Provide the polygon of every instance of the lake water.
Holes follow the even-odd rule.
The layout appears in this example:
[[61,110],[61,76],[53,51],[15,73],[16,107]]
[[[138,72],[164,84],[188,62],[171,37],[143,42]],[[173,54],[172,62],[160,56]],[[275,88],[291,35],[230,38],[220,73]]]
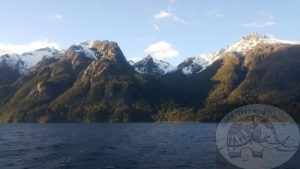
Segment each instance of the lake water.
[[[235,168],[220,157],[216,151],[215,136],[216,124],[210,123],[181,123],[177,124],[133,123],[128,123],[124,124],[4,124],[0,125],[0,169],[144,169],[170,169],[174,168],[185,169],[194,169]],[[298,161],[300,160],[298,151],[295,156],[285,165],[279,168],[299,169],[300,165]]]

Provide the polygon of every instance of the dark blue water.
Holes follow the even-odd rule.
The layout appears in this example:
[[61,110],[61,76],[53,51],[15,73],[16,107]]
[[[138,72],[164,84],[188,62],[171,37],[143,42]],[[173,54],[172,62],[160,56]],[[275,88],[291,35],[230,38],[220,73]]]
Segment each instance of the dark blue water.
[[[144,169],[168,169],[177,168],[181,169],[198,168],[204,169],[223,168],[232,168],[232,166],[226,167],[226,162],[218,162],[216,153],[215,134],[216,124],[193,123],[181,124],[130,123],[128,124],[10,124],[0,125],[0,169]],[[289,165],[284,168],[300,168],[294,164],[300,159],[296,156]]]

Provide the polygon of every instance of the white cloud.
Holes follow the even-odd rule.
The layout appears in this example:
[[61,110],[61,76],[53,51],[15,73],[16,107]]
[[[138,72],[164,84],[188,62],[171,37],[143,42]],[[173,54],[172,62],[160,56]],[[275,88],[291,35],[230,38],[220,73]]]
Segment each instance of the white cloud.
[[263,18],[259,21],[256,21],[243,24],[244,27],[249,28],[263,28],[270,27],[278,25],[277,24],[274,19],[276,18],[269,12],[267,11],[261,11],[263,12],[259,12],[260,19],[261,18]]
[[63,18],[63,16],[59,14],[54,14],[56,15],[49,15],[48,18],[50,20],[59,20]]
[[213,10],[206,13],[207,18],[212,19],[212,18],[223,19],[224,17],[224,15],[217,10]]
[[153,16],[155,20],[160,20],[166,18],[172,17],[173,13],[172,15],[171,13],[164,10],[161,10],[161,11]]
[[254,22],[243,24],[244,27],[248,27],[261,28],[269,27],[277,25],[276,24],[276,22],[272,21],[268,21],[266,22]]
[[59,45],[57,43],[53,42],[48,42],[48,40],[43,40],[41,41],[34,41],[27,44],[16,44],[4,43],[0,43],[0,55],[7,54],[15,53],[17,54],[21,54],[27,52],[33,51],[39,49],[47,47],[52,47],[58,49],[59,49]]
[[151,22],[153,24],[153,28],[156,30],[160,30],[161,29],[161,25],[165,22],[174,22],[184,24],[191,24],[195,23],[191,20],[188,20],[177,15],[175,11],[176,6],[178,5],[177,0],[167,0],[168,2],[168,6],[164,9],[161,10],[153,15],[153,18]]
[[175,22],[188,23],[187,21],[182,18],[177,16],[176,14],[169,11],[163,10],[161,10],[161,11],[153,16],[153,19],[156,21],[166,20],[170,20]]
[[173,48],[172,44],[169,43],[164,41],[160,41],[158,42],[150,45],[145,49],[145,53],[149,54],[155,58],[160,59],[175,57],[179,55],[179,52],[175,49]]
[[267,11],[263,11],[259,13],[261,14],[259,15],[261,15],[271,20],[275,18],[276,17],[272,16],[274,15]]

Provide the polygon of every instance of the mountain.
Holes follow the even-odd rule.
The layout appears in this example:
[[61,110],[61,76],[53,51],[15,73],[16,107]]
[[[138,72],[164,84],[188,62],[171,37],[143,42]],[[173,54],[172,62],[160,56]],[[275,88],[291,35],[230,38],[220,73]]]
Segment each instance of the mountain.
[[216,61],[219,57],[220,56],[216,53],[211,53],[213,54],[201,55],[197,57],[190,57],[186,59],[181,63],[178,65],[176,71],[178,71],[186,75],[196,74],[201,72],[202,71],[203,71],[210,65]]
[[122,52],[117,43],[108,41],[89,41],[73,45],[67,49],[60,59],[42,63],[41,61],[29,72],[21,76],[12,85],[0,87],[0,121],[5,122],[61,122],[70,121],[74,122],[121,121],[153,121],[154,115],[164,104],[172,103],[173,105],[177,105],[176,97],[171,90],[161,82],[150,76],[145,76],[136,72],[132,66],[127,62]]
[[134,65],[136,63],[134,61],[130,60],[127,62],[131,65]]
[[22,68],[23,64],[24,63],[15,56],[9,55],[2,55],[0,58],[0,85],[7,85],[13,83],[20,75],[20,68]]
[[240,53],[244,55],[246,55],[249,51],[254,50],[261,45],[270,45],[276,48],[283,47],[283,46],[298,45],[300,44],[300,42],[296,41],[292,41],[282,40],[270,37],[270,36],[258,34],[259,33],[254,33],[244,37],[240,40],[236,42],[230,46],[228,46],[220,51],[222,52],[220,53],[234,53],[232,52]]
[[277,48],[279,47],[291,45],[296,45],[300,43],[300,42],[294,41],[281,40],[270,37],[265,35],[261,35],[257,33],[253,33],[245,37],[231,45],[226,47],[222,49],[218,52],[216,52],[209,54],[202,55],[194,57],[190,57],[186,59],[181,63],[178,65],[176,71],[178,71],[186,75],[196,74],[201,72],[205,70],[206,68],[217,60],[221,58],[223,54],[230,53],[237,53],[243,55],[248,54],[246,53],[254,49],[261,45],[272,45]]
[[255,33],[247,36],[229,46],[222,49],[217,53],[206,55],[206,60],[212,60],[212,62],[205,61],[202,56],[193,58],[189,58],[178,66],[177,71],[170,72],[162,79],[171,86],[177,86],[189,99],[191,106],[198,108],[197,118],[207,121],[211,121],[219,120],[227,113],[233,109],[242,105],[256,103],[269,104],[284,109],[299,121],[300,118],[297,112],[300,108],[300,93],[299,89],[300,83],[300,54],[299,52],[300,42],[282,40],[260,35]]
[[9,84],[15,81],[19,76],[28,72],[39,62],[43,60],[46,60],[50,58],[58,58],[61,56],[62,52],[57,50],[58,49],[50,48],[43,48],[30,52],[24,53],[20,55],[16,54],[7,54],[0,56],[0,85]]
[[135,63],[128,63],[121,49],[116,42],[106,41],[88,41],[72,45],[67,50],[59,51],[52,49],[43,49],[20,55],[1,55],[0,70],[0,122],[99,122],[184,121],[218,121],[231,110],[242,105],[257,103],[274,105],[286,111],[299,122],[300,120],[299,112],[300,108],[300,43],[280,40],[257,34],[251,34],[215,53],[189,58],[174,68],[170,64],[148,56]]
[[133,64],[132,65],[136,71],[140,73],[149,75],[157,77],[160,77],[174,70],[177,67],[173,66],[167,62],[161,60],[157,60],[149,55],[147,56],[141,60]]
[[7,54],[0,56],[0,60],[1,64],[5,64],[10,67],[18,70],[20,74],[26,73],[30,69],[43,59],[45,58],[58,57],[62,54],[61,51],[58,50],[54,48],[43,48],[31,52],[27,52],[20,55],[16,54]]
[[299,120],[299,116],[297,113],[300,103],[300,75],[299,77],[300,67],[300,43],[298,42],[278,40],[267,36],[262,36],[258,34],[251,34],[238,41],[232,45],[220,51],[219,53],[222,64],[212,79],[213,81],[218,82],[210,92],[205,102],[205,105],[200,114],[207,114],[219,120],[229,111],[236,107],[242,105],[255,103],[268,104],[284,109],[294,117]]

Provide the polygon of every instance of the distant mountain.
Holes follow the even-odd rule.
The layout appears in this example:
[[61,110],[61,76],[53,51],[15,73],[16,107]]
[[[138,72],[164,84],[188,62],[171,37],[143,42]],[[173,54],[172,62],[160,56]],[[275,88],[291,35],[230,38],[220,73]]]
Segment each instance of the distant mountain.
[[62,52],[56,49],[52,48],[43,48],[31,52],[27,52],[20,55],[16,54],[7,54],[0,56],[0,60],[1,64],[5,64],[10,67],[18,70],[20,74],[26,73],[30,69],[43,59],[45,58],[56,57],[60,57],[62,53]]
[[199,57],[191,57],[186,59],[181,63],[178,65],[176,70],[181,72],[182,73],[186,75],[196,74],[201,72],[203,71],[210,65],[219,58],[219,55],[216,53],[212,53],[212,54],[197,56]]
[[0,122],[116,122],[139,121],[214,121],[219,120],[232,109],[245,104],[260,103],[273,105],[286,111],[300,122],[300,60],[300,43],[280,40],[257,34],[251,34],[216,53],[188,58],[175,68],[168,63],[148,56],[137,62],[128,62],[117,43],[109,41],[88,41],[73,45],[66,50],[60,51],[51,48],[47,48],[19,55],[9,54],[0,57]]
[[62,55],[62,52],[56,49],[52,48],[43,48],[30,52],[24,53],[20,55],[16,54],[7,54],[0,56],[0,85],[3,84],[9,84],[15,81],[19,76],[28,72],[39,62],[45,59],[45,60],[53,57],[58,58]]
[[134,65],[136,63],[134,61],[130,60],[127,62],[131,65]]
[[258,47],[262,45],[271,45],[276,48],[286,46],[295,45],[299,45],[300,43],[299,41],[294,41],[280,40],[266,35],[262,35],[257,33],[254,33],[244,37],[240,40],[229,46],[228,46],[220,51],[220,53],[239,53],[245,55],[249,52],[249,51],[254,50]]
[[160,77],[170,72],[175,70],[175,68],[177,67],[173,66],[167,62],[160,60],[154,58],[149,55],[147,56],[141,60],[136,62],[133,64],[132,64],[135,70],[140,73],[150,75],[157,77]]

